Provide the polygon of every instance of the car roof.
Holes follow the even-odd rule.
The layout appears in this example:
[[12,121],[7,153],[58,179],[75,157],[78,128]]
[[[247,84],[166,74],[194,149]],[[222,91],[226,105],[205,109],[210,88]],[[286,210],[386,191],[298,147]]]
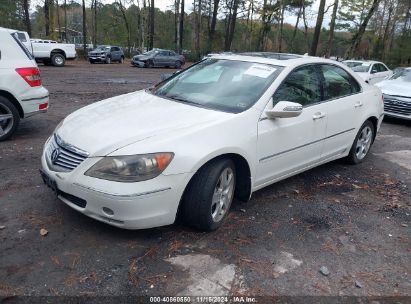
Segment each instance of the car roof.
[[376,63],[380,63],[384,64],[383,62],[371,60],[345,60],[342,62],[351,62],[366,63],[371,63],[369,64]]
[[333,60],[318,57],[295,55],[297,57],[284,60],[285,59],[275,59],[267,57],[236,54],[230,55],[222,54],[218,54],[220,55],[215,55],[210,58],[219,59],[234,60],[268,64],[285,67],[295,67],[303,64],[314,63],[326,63],[336,65],[342,65],[337,62]]

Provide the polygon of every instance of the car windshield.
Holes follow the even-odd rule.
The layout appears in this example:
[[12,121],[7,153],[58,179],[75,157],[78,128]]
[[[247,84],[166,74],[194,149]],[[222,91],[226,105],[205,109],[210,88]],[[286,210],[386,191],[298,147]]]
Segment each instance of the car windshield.
[[149,56],[153,55],[159,52],[156,50],[150,50],[152,51],[145,52],[144,55]]
[[99,51],[109,50],[111,48],[107,46],[99,46],[95,49]]
[[343,62],[344,64],[351,68],[355,67],[356,66],[362,65],[362,64],[361,62],[357,62],[347,61],[349,62],[345,61],[347,62]]
[[209,58],[195,65],[167,80],[161,83],[151,91],[153,94],[181,102],[228,112],[237,113],[241,112],[249,108],[258,100],[275,78],[279,75],[283,68],[279,66],[250,62]]
[[361,72],[365,73],[369,71],[371,64],[365,63],[363,63],[363,64],[352,67],[352,70],[356,72]]
[[411,82],[411,69],[403,69],[397,72],[390,78],[391,80],[396,79],[406,82]]

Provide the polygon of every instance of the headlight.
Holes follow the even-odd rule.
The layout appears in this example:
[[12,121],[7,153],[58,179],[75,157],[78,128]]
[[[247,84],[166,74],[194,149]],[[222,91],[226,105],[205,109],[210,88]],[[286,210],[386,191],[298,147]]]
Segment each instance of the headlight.
[[171,161],[173,159],[174,153],[155,153],[151,154],[147,154],[126,156],[121,156],[105,157],[99,161],[86,172],[85,175],[92,177],[113,181],[122,182],[136,182],[148,180],[156,177],[164,171]]

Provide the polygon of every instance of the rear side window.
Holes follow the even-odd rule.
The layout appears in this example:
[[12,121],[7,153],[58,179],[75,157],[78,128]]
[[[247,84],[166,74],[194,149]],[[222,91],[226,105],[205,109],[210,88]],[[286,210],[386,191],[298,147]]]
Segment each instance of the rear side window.
[[330,65],[321,65],[321,68],[320,68],[324,78],[324,99],[327,100],[333,99],[353,94],[360,92],[361,88],[355,79],[350,75],[346,71],[339,67]]
[[295,70],[291,72],[277,90],[273,96],[273,101],[274,105],[280,101],[287,101],[299,103],[304,106],[321,102],[321,82],[318,74],[313,66],[305,66]]
[[22,43],[19,39],[18,37],[18,33],[14,33],[10,35],[13,37],[13,38],[23,51],[30,60],[33,60],[34,58],[30,52]]

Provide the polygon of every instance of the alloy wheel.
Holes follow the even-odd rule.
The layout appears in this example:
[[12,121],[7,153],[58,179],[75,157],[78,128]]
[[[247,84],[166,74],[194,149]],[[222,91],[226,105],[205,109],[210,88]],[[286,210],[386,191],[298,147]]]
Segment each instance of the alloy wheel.
[[13,115],[11,111],[7,106],[0,103],[0,136],[2,136],[10,132],[10,131],[13,127],[14,121]]
[[222,220],[229,209],[233,198],[235,182],[235,178],[233,170],[230,168],[225,168],[222,172],[216,184],[212,198],[211,211],[212,218],[214,222],[218,222]]
[[365,126],[362,130],[357,140],[355,153],[357,158],[361,160],[366,156],[370,148],[372,141],[373,132],[371,128],[369,126]]

